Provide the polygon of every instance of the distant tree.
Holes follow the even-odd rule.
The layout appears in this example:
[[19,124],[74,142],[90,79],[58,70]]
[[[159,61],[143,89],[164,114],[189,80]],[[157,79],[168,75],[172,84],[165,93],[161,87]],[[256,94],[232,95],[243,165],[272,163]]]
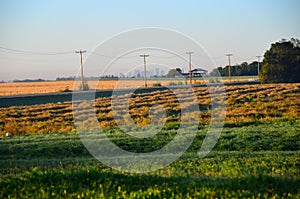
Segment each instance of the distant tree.
[[13,82],[44,82],[45,80],[40,78],[38,79],[31,79],[17,80],[13,80]]
[[[242,64],[238,64],[231,66],[231,76],[253,76],[258,75],[258,69],[257,71],[258,62],[253,62],[250,64],[246,63],[248,62],[243,62]],[[210,74],[212,76],[220,76],[218,75],[224,76],[228,76],[228,67],[230,66],[225,66],[224,68],[220,67],[213,69]]]
[[262,68],[259,75],[261,81],[270,83],[289,82],[300,82],[300,40],[292,38],[290,41],[284,39],[271,45],[271,48],[265,52],[264,57]]
[[257,75],[258,75],[258,63],[261,67],[261,62],[255,61],[253,62],[250,64],[249,63],[248,70],[248,75],[252,76]]
[[75,76],[71,76],[69,77],[58,77],[57,76],[56,81],[62,81],[75,80]]
[[167,74],[167,77],[172,78],[178,76],[180,76],[182,72],[183,71],[179,68],[175,68],[177,69],[170,69]]
[[223,68],[221,67],[220,67],[213,69],[210,73],[210,74],[208,75],[216,77],[217,76],[222,76],[222,72]]

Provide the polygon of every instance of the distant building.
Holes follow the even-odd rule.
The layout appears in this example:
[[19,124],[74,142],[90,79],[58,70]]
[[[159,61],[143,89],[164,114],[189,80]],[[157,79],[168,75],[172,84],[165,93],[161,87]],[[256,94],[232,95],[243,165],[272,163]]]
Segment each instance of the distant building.
[[160,69],[159,68],[155,68],[155,76],[157,76],[157,78],[160,74],[159,71],[160,73]]
[[[192,77],[200,77],[207,76],[208,74],[208,70],[206,70],[201,68],[198,68],[191,70],[192,74]],[[190,76],[190,72],[186,73],[182,72],[181,75],[185,77],[189,77]]]
[[132,77],[132,73],[130,71],[127,76],[127,78],[131,78]]
[[197,68],[192,70],[193,77],[201,77],[209,75],[208,74],[208,70],[206,70],[201,68]]
[[119,76],[121,78],[125,78],[125,75],[122,73],[120,73]]

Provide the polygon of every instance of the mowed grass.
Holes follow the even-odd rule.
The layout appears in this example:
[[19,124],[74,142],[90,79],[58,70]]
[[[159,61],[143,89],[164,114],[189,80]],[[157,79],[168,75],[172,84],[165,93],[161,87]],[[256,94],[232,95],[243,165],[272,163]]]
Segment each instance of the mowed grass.
[[[208,156],[202,159],[198,158],[197,153],[200,148],[206,131],[206,127],[198,131],[196,138],[188,150],[182,157],[171,164],[168,170],[164,168],[153,172],[141,174],[133,174],[119,171],[109,168],[91,156],[81,142],[77,134],[50,134],[23,136],[3,139],[0,142],[1,147],[0,172],[1,198],[60,198],[64,197],[75,198],[186,198],[296,198],[300,196],[299,186],[300,180],[300,173],[299,169],[300,161],[300,142],[299,138],[300,124],[299,120],[293,122],[280,120],[269,123],[246,126],[237,128],[225,127],[218,143]],[[121,147],[126,149],[126,142],[120,137],[111,137]],[[137,141],[135,146],[143,145]],[[116,128],[109,131],[118,131]]]
[[[300,198],[300,170],[300,103],[299,98],[300,84],[270,84],[262,85],[226,86],[226,98],[227,112],[225,124],[220,137],[214,149],[205,158],[199,159],[198,154],[208,128],[211,112],[210,108],[211,102],[208,91],[204,88],[196,89],[197,99],[201,110],[197,134],[193,142],[185,154],[166,168],[143,174],[128,173],[112,169],[93,158],[82,143],[74,126],[71,106],[71,102],[42,105],[4,108],[0,109],[0,124],[2,135],[9,130],[15,135],[11,138],[3,137],[0,141],[0,198]],[[180,121],[178,114],[178,103],[170,91],[161,91],[151,93],[133,95],[129,103],[131,116],[138,125],[149,125],[149,116],[146,114],[150,107],[157,103],[163,104],[168,113],[166,123],[163,129],[159,134],[159,138],[139,139],[126,136],[114,123],[109,98],[102,98],[95,101],[96,113],[99,124],[104,128],[107,137],[122,149],[133,152],[149,152],[162,147],[171,140],[179,125]],[[187,95],[182,106],[187,106],[191,101]],[[81,113],[85,118],[83,102]],[[185,93],[182,89],[179,94],[185,97]],[[86,125],[90,124],[87,117]]]

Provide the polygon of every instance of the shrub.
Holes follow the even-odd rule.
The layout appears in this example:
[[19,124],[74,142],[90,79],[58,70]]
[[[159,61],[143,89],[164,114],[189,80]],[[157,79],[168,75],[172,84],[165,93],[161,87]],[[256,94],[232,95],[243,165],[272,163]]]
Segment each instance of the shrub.
[[161,83],[157,82],[158,83],[153,83],[153,86],[156,87],[161,87],[162,86]]
[[71,92],[73,91],[69,89],[69,86],[66,86],[65,89],[61,90],[58,91],[60,92]]
[[9,121],[5,123],[4,130],[5,132],[9,132],[13,135],[19,135],[21,133],[21,129],[17,122],[15,121]]
[[82,87],[82,83],[79,88],[81,90],[88,91],[89,90],[89,86],[87,82],[84,82]]

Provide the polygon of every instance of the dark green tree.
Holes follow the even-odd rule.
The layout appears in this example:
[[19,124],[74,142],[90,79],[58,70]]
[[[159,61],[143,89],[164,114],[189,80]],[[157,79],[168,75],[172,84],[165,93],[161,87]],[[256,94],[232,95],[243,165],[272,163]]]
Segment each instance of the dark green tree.
[[215,76],[213,77],[220,76],[224,76],[222,74],[223,68],[221,67],[217,67],[219,68],[215,68],[210,72],[210,76]]
[[[231,76],[254,76],[258,75],[258,63],[259,62],[255,61],[249,64],[246,62],[241,63],[243,64],[239,64],[231,66]],[[224,68],[220,67],[213,69],[210,74],[212,76],[220,76],[218,75],[224,76],[228,76],[228,67],[230,66],[225,66]]]
[[264,57],[262,68],[259,75],[261,82],[268,83],[291,82],[300,82],[300,40],[292,38],[290,41],[284,39],[271,45],[271,48],[265,52]]
[[167,74],[167,77],[172,78],[178,76],[180,76],[182,72],[183,71],[179,68],[175,68],[177,69],[170,69]]

